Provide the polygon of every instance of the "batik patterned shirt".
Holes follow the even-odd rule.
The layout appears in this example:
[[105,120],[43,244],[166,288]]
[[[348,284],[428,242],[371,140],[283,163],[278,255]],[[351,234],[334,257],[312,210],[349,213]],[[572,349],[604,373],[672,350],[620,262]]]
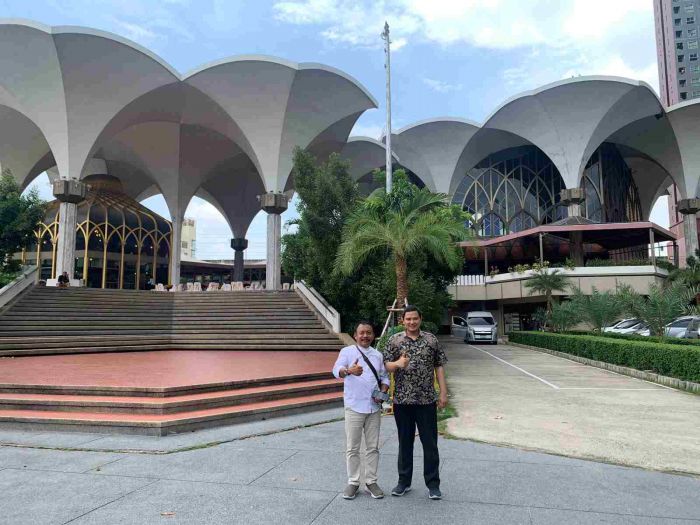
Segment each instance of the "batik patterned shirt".
[[437,402],[437,394],[434,384],[434,370],[447,362],[446,356],[436,336],[431,333],[421,331],[417,339],[413,340],[403,332],[393,335],[389,340],[383,354],[385,362],[392,362],[398,360],[405,353],[409,358],[409,366],[405,369],[398,369],[394,374],[395,383],[393,400],[395,404],[414,404],[423,405]]

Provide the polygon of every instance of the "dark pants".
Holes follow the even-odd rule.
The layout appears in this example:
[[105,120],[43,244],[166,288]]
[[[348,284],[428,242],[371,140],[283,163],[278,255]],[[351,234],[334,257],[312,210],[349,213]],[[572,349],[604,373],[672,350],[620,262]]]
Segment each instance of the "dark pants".
[[436,403],[425,405],[406,405],[394,404],[393,408],[398,434],[399,443],[398,464],[399,483],[405,486],[410,486],[412,481],[413,465],[413,455],[415,432],[417,426],[424,453],[424,478],[427,488],[439,488],[440,484],[439,471],[439,455],[437,443],[437,414]]

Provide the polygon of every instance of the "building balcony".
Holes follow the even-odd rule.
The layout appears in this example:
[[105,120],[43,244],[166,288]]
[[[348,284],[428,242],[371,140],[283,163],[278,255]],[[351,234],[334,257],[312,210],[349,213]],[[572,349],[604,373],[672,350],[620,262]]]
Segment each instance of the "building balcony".
[[[522,272],[513,272],[501,273],[494,276],[472,275],[463,275],[458,277],[453,285],[448,287],[448,291],[455,301],[497,301],[501,300],[526,301],[534,301],[541,300],[542,296],[532,295],[525,284],[534,274],[533,270],[527,270]],[[650,284],[654,283],[661,284],[668,275],[666,270],[654,265],[636,266],[577,267],[572,269],[560,268],[559,271],[570,278],[571,285],[579,287],[585,293],[591,293],[594,286],[599,291],[613,291],[620,285],[627,284],[640,293],[646,293]],[[571,295],[567,292],[555,292],[554,295],[561,296]]]

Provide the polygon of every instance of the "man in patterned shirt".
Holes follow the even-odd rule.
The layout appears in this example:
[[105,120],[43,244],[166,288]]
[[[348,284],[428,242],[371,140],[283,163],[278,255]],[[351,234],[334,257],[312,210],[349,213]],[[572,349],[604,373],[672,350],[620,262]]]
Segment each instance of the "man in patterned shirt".
[[[429,491],[429,499],[441,499],[439,471],[439,455],[437,443],[437,408],[444,408],[447,404],[447,389],[443,365],[448,361],[435,335],[420,330],[422,315],[417,307],[408,305],[404,310],[403,321],[405,331],[396,334],[389,339],[383,356],[387,371],[394,374],[395,386],[393,407],[399,442],[398,469],[399,480],[397,485],[392,491],[393,496],[402,496],[411,489],[413,466],[413,452],[416,426],[417,426],[424,452],[424,479]],[[434,379],[436,375],[439,387],[439,398],[434,387]]]

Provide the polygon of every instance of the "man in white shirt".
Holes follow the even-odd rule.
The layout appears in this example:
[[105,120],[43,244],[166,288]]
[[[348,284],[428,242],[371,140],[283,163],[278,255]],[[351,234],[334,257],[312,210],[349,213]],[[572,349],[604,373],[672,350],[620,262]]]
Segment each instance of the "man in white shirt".
[[366,455],[365,481],[369,494],[376,499],[384,498],[384,494],[377,483],[377,473],[379,457],[379,443],[381,408],[381,399],[375,396],[378,390],[385,394],[389,387],[389,379],[383,360],[382,354],[371,346],[374,339],[373,326],[368,322],[362,321],[357,324],[354,335],[357,344],[342,349],[334,366],[333,373],[335,377],[344,379],[344,395],[347,469],[348,475],[348,485],[344,491],[343,498],[352,500],[356,497],[360,482],[360,449],[363,431],[365,437]]

